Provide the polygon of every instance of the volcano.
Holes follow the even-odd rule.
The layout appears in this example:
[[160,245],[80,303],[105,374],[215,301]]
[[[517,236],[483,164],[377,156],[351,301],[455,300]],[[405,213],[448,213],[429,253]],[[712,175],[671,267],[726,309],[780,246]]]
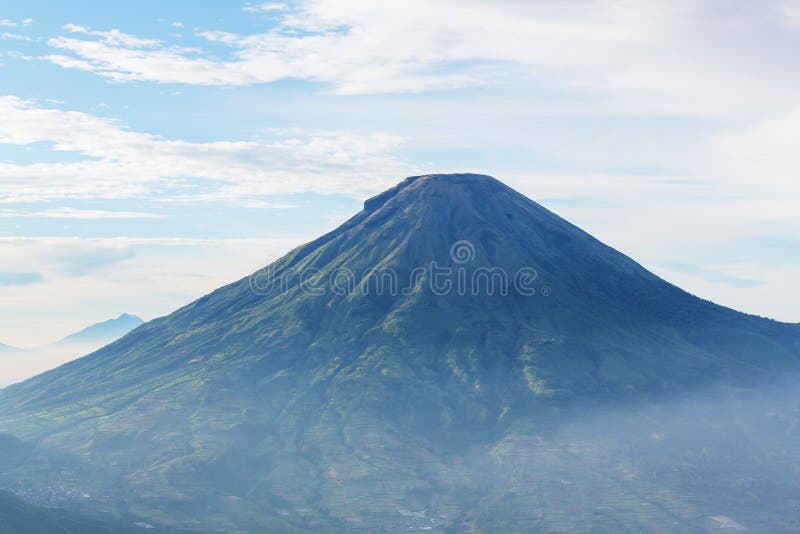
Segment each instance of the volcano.
[[[3,485],[36,485],[41,478],[95,496],[99,507],[147,518],[150,523],[207,531],[495,531],[643,529],[679,521],[698,529],[714,524],[705,491],[641,473],[654,454],[621,460],[619,441],[604,434],[568,434],[566,424],[592,427],[590,414],[645,405],[668,419],[662,404],[709,394],[730,399],[731,392],[754,395],[800,369],[800,327],[741,313],[695,297],[668,282],[492,177],[472,174],[416,176],[365,202],[364,209],[337,229],[293,251],[267,267],[141,327],[97,352],[0,392],[0,429],[43,450],[65,455],[83,468],[64,471],[38,461],[22,462],[0,475]],[[627,412],[621,420],[649,430],[660,415]],[[577,494],[564,491],[577,468],[590,479]],[[630,500],[657,501],[661,495],[675,505],[632,510]],[[614,501],[605,507],[625,513],[596,512],[605,497]]]

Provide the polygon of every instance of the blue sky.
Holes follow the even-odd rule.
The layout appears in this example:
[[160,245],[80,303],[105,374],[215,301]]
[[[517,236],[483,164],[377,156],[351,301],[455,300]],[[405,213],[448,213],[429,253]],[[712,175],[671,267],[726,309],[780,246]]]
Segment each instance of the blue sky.
[[800,145],[800,67],[800,2],[794,0],[742,1],[700,0],[653,1],[585,0],[504,2],[311,0],[296,2],[29,2],[0,6],[0,341],[24,346],[49,341],[94,322],[129,311],[153,319],[280,256],[290,248],[328,230],[360,209],[362,200],[411,174],[473,170],[496,176],[693,293],[748,312],[797,323],[800,267]]

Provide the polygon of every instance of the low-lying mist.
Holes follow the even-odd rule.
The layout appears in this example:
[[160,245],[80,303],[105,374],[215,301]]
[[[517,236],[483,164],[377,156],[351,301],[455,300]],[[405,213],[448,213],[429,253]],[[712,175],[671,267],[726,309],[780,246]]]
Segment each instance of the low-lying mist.
[[486,531],[501,531],[516,524],[543,531],[599,531],[694,532],[725,528],[763,532],[797,532],[800,528],[800,378],[794,375],[754,390],[718,386],[696,391],[690,396],[643,403],[577,409],[540,425],[522,425],[487,450],[474,451],[467,462],[474,472],[483,476],[473,509],[476,523]]
[[[691,395],[630,404],[560,407],[542,405],[542,412],[518,419],[497,439],[472,448],[459,443],[434,445],[368,427],[349,438],[347,455],[327,457],[327,470],[289,484],[270,478],[259,481],[258,443],[250,443],[238,458],[228,456],[208,462],[193,461],[192,475],[200,486],[213,481],[218,498],[226,504],[230,517],[211,531],[264,529],[264,521],[245,517],[240,509],[257,504],[287,526],[335,531],[359,529],[350,518],[357,517],[371,531],[509,532],[514,531],[571,532],[702,532],[724,528],[762,532],[796,532],[800,527],[800,384],[794,375],[753,390],[718,386],[695,390]],[[7,441],[17,457],[2,467],[2,485],[29,499],[105,517],[127,515],[137,510],[136,499],[111,489],[111,485],[132,481],[118,478],[118,470],[105,471],[41,446],[31,452],[19,443]],[[169,514],[190,516],[218,505],[207,493],[202,499],[175,499],[168,494],[161,504]],[[302,472],[308,468],[287,456],[270,460],[274,468],[285,473]],[[317,500],[292,495],[293,488],[308,489]],[[127,458],[130,467],[141,463],[142,458]],[[159,499],[158,488],[152,487],[152,499]],[[313,450],[313,442],[298,445]],[[70,472],[70,481],[57,480]],[[61,486],[63,496],[52,489]]]

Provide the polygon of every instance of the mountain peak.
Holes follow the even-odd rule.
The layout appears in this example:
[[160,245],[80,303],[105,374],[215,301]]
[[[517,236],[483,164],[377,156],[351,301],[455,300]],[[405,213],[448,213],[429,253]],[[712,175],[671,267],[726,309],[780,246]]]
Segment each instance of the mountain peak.
[[135,315],[126,313],[122,313],[122,314],[117,317],[117,318],[112,320],[119,321],[131,321],[139,323],[143,323],[144,321],[139,317]]
[[460,185],[495,184],[501,184],[503,183],[491,176],[487,175],[472,173],[436,173],[413,176],[408,177],[398,184],[396,188],[402,189],[414,184],[418,184],[428,182],[435,182],[447,185]]
[[145,322],[140,317],[126,313],[123,313],[116,318],[96,323],[64,338],[56,343],[55,345],[82,343],[110,342],[124,335]]
[[432,181],[456,184],[494,183],[502,183],[492,176],[474,173],[435,173],[430,174],[407,177],[400,185],[408,183],[423,181]]
[[428,174],[408,177],[394,187],[369,199],[365,203],[365,211],[370,212],[379,208],[387,202],[402,193],[421,195],[434,190],[429,187],[434,184],[437,189],[454,190],[479,186],[485,188],[505,188],[504,184],[495,178],[487,175],[468,173],[443,173],[439,174]]

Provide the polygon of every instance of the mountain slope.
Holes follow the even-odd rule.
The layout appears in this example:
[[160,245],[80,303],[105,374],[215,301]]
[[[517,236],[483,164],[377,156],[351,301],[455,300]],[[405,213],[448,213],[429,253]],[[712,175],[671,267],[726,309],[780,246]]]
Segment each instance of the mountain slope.
[[[90,520],[62,510],[32,505],[7,492],[0,491],[0,534],[116,534],[127,532],[145,532],[145,528],[138,528],[134,526],[126,526],[111,522]],[[146,530],[152,532],[151,528]]]
[[[166,317],[154,320],[89,356],[0,392],[0,428],[54,449],[71,452],[94,467],[108,469],[125,478],[124,497],[140,516],[167,516],[188,525],[198,520],[188,503],[214,510],[200,524],[207,529],[217,512],[251,517],[255,506],[260,527],[275,524],[287,511],[293,524],[309,528],[337,525],[375,527],[400,520],[435,526],[446,519],[414,516],[413,506],[443,495],[434,508],[461,514],[478,489],[454,462],[474,449],[522,435],[591,406],[655,399],[708,387],[753,387],[799,367],[800,328],[729,310],[688,294],[493,178],[479,175],[433,175],[411,178],[365,203],[365,209],[334,231],[289,253],[264,271],[224,287]],[[508,291],[488,284],[505,273]]]

